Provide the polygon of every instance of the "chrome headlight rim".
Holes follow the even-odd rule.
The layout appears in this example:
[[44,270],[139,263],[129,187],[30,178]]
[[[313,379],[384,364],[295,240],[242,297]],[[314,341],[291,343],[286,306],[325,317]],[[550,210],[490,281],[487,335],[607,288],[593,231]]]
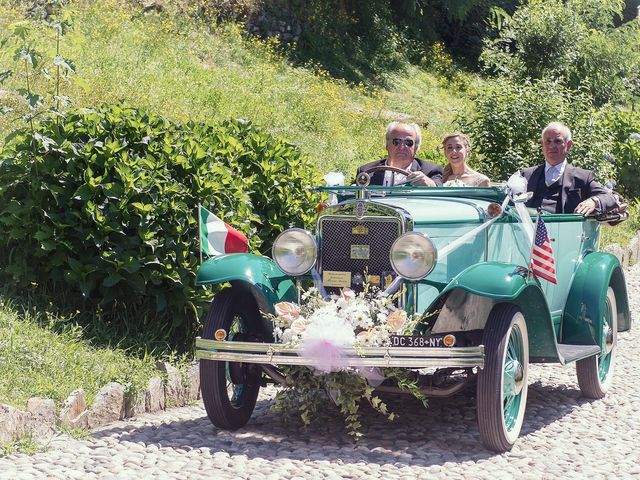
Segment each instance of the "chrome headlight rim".
[[[391,247],[389,255],[391,265],[395,272],[401,277],[410,281],[418,281],[429,275],[435,267],[438,259],[437,250],[434,243],[428,235],[419,232],[411,231],[403,234],[394,241]],[[394,256],[401,244],[412,237],[414,241],[420,242],[425,249],[422,251],[427,254],[432,254],[433,259],[427,267],[418,271],[415,275],[411,275],[406,272],[401,272],[397,265],[397,262]]]
[[[318,255],[318,247],[314,236],[307,230],[299,228],[289,228],[278,235],[272,245],[272,254],[273,260],[280,269],[285,273],[291,276],[301,276],[307,273],[313,268],[317,261]],[[278,254],[278,245],[286,239],[286,237],[293,235],[307,242],[304,246],[308,248],[312,248],[312,255],[310,259],[301,264],[301,267],[295,269],[289,268],[289,267]]]

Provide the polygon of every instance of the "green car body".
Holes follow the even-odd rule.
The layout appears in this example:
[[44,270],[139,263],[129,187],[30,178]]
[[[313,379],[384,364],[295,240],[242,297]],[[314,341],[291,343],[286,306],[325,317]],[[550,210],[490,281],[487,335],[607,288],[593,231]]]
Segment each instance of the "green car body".
[[[462,369],[467,377],[450,389],[430,389],[426,393],[445,397],[477,383],[478,422],[481,440],[487,448],[498,451],[509,450],[519,434],[526,402],[528,363],[577,363],[578,381],[584,396],[602,398],[610,386],[617,333],[632,328],[623,269],[615,256],[598,250],[600,222],[572,214],[542,214],[554,252],[557,284],[538,279],[530,273],[531,232],[520,217],[523,210],[509,203],[505,188],[326,187],[341,200],[319,213],[315,231],[317,251],[313,281],[322,284],[327,273],[337,273],[344,285],[358,289],[364,278],[385,289],[388,281],[399,276],[388,267],[391,242],[407,232],[418,232],[429,238],[437,253],[435,265],[425,277],[405,281],[399,304],[410,313],[423,314],[431,323],[416,335],[455,335],[457,349],[435,348],[420,361],[406,364],[407,368],[430,365],[436,369],[434,375],[451,375]],[[250,254],[234,254],[211,258],[203,263],[196,277],[199,285],[231,283],[234,303],[250,299],[262,313],[249,319],[256,337],[267,343],[273,341],[270,322],[263,314],[273,314],[275,303],[298,300],[300,282],[313,280],[310,274],[291,278],[271,258]],[[226,360],[227,370],[256,362],[266,365],[295,364],[295,356],[273,358],[270,345],[213,340],[212,327],[196,344],[199,358],[207,367]],[[251,413],[232,416],[235,410],[221,407],[219,392],[212,390],[208,394],[203,394],[211,420],[220,427],[236,427],[247,422]],[[384,365],[378,352],[373,352],[368,366]],[[383,357],[387,359],[399,351],[390,348]],[[271,367],[262,367],[267,374],[277,379]],[[394,365],[402,367],[402,353]],[[247,333],[235,338],[246,341]]]
[[[444,295],[474,302],[475,315],[471,321],[462,313],[456,326],[449,320],[445,330],[468,329],[481,329],[492,305],[502,301],[514,302],[524,311],[530,336],[530,357],[532,362],[566,362],[558,350],[558,344],[597,345],[603,348],[601,334],[601,320],[607,288],[611,284],[617,299],[618,331],[627,331],[631,325],[626,287],[621,265],[614,255],[597,251],[600,226],[597,221],[572,214],[545,214],[544,218],[554,250],[558,283],[554,285],[531,276],[513,275],[520,268],[526,268],[530,254],[530,246],[520,224],[509,214],[459,248],[458,253],[438,262],[433,272],[417,284],[417,312],[426,312]],[[505,197],[495,188],[445,188],[424,190],[396,187],[392,193],[366,200],[382,215],[385,208],[401,210],[412,220],[412,229],[427,234],[439,249],[487,220],[485,212],[489,205]],[[197,285],[214,285],[228,282],[246,285],[263,312],[273,313],[275,304],[282,301],[296,301],[295,279],[288,276],[269,258],[251,254],[233,254],[207,259],[197,273]],[[337,206],[323,211],[321,217],[353,214],[353,209],[358,200],[349,200]]]

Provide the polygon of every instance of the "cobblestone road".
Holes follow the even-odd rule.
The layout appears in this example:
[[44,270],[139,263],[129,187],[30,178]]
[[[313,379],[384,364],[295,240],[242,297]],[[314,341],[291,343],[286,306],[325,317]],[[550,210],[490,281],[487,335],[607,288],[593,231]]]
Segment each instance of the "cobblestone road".
[[412,401],[395,408],[401,419],[389,424],[373,412],[364,416],[364,438],[356,445],[342,433],[340,421],[329,419],[319,428],[309,430],[283,425],[279,416],[269,410],[274,390],[264,388],[251,422],[244,429],[234,432],[220,431],[211,425],[201,404],[111,425],[82,441],[61,437],[54,439],[45,452],[32,455],[14,455],[0,459],[0,479],[50,478],[107,479],[147,478],[210,479],[245,478],[255,479],[428,478],[502,479],[507,478],[552,479],[559,478],[640,478],[640,392],[640,364],[638,360],[640,296],[640,264],[627,271],[627,281],[635,324],[632,332],[619,335],[617,367],[612,388],[606,399],[594,401],[581,398],[573,366],[532,365],[526,417],[520,439],[510,453],[496,454],[483,449],[479,441],[473,401],[466,398],[432,399],[427,410]]

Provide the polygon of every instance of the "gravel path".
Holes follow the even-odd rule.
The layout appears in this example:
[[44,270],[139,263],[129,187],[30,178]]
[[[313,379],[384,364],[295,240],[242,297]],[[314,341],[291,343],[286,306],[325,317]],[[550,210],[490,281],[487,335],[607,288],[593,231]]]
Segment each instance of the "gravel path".
[[[0,479],[53,478],[104,479],[151,478],[219,479],[244,478],[256,479],[425,478],[503,479],[640,478],[640,392],[640,364],[637,353],[640,342],[640,328],[636,322],[632,331],[619,335],[617,366],[612,390],[604,400],[594,401],[581,398],[573,366],[533,365],[525,420],[521,437],[511,452],[499,455],[486,450],[479,443],[474,404],[466,398],[432,399],[427,411],[411,400],[395,408],[401,418],[391,425],[374,413],[367,413],[364,420],[364,437],[357,445],[343,435],[340,422],[330,417],[320,428],[308,429],[283,425],[280,416],[270,411],[274,388],[263,389],[254,415],[247,427],[235,432],[220,431],[211,425],[201,404],[117,423],[93,433],[90,439],[80,441],[61,436],[53,440],[46,451],[30,456],[21,454],[0,458]],[[637,322],[640,309],[640,268],[640,263],[626,272],[632,311]]]

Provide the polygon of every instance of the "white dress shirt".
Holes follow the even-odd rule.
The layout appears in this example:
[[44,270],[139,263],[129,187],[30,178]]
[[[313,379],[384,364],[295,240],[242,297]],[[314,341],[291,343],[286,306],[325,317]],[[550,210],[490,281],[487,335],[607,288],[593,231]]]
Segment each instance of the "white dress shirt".
[[565,159],[562,163],[552,166],[547,162],[545,160],[545,181],[547,186],[551,185],[557,181],[561,178],[566,166],[567,162]]
[[[402,174],[397,173],[387,170],[384,175],[383,186],[392,186],[403,182],[407,180],[407,176]],[[413,170],[413,164],[417,162],[412,162],[407,169],[410,174]],[[388,166],[389,162],[387,158],[385,165]]]

